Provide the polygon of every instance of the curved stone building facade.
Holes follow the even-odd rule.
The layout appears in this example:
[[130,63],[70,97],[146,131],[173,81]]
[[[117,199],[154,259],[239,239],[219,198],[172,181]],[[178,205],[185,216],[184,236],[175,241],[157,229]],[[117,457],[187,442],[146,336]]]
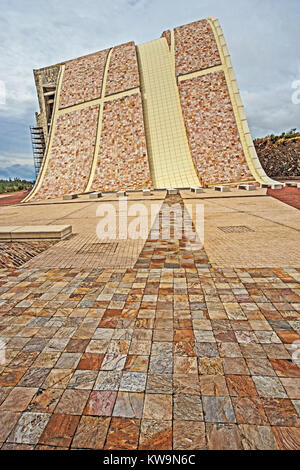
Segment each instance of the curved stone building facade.
[[159,189],[171,187],[178,188],[224,184],[239,184],[245,182],[272,183],[261,167],[253,144],[225,40],[217,18],[209,18],[163,32],[161,38],[138,46],[131,42],[43,69],[34,71],[41,111],[37,116],[37,125],[42,128],[47,145],[41,169],[34,188],[24,202],[59,197],[69,193],[82,193],[94,191],[135,190],[150,188]]

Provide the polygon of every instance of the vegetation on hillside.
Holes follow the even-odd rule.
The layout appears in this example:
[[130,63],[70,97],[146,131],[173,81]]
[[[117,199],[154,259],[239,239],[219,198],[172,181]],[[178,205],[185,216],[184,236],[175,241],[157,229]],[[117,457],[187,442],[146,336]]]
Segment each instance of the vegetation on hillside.
[[278,135],[271,134],[263,138],[254,139],[256,140],[253,142],[265,140],[270,140],[272,143],[279,142],[277,141],[281,142],[286,141],[291,139],[294,140],[300,139],[300,132],[298,132],[296,128],[294,128],[287,132],[282,132],[282,134]]
[[16,179],[3,180],[5,179],[0,179],[0,194],[20,191],[31,190],[33,183],[29,181],[25,180],[22,180],[18,178],[14,178]]
[[272,134],[264,138],[261,138],[254,140],[254,144],[261,163],[268,176],[275,178],[291,178],[291,179],[300,177],[300,132],[297,132],[297,129],[292,129],[288,132],[284,132],[280,135],[276,135]]

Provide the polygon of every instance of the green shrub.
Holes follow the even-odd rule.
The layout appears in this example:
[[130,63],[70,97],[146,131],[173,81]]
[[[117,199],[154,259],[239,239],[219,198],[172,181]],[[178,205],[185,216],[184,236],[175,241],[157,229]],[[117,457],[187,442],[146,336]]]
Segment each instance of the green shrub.
[[31,190],[33,183],[29,181],[25,180],[22,180],[18,178],[16,178],[12,180],[10,179],[8,180],[0,179],[0,194],[1,194],[20,191]]

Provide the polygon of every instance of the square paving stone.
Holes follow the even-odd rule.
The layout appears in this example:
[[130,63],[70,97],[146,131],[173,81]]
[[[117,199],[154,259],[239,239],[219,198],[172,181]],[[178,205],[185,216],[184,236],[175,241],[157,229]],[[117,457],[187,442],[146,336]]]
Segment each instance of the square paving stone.
[[254,333],[250,331],[235,331],[235,335],[237,339],[238,343],[253,344],[254,344],[258,343],[258,340]]
[[172,355],[173,343],[169,342],[154,342],[152,343],[151,356],[155,356]]
[[140,429],[140,420],[134,419],[112,417],[106,441],[105,448],[107,450],[136,450],[138,446],[139,433]]
[[234,375],[250,375],[249,370],[245,361],[245,359],[241,358],[230,358],[226,357],[228,358],[223,358],[223,364],[224,372],[225,374]]
[[117,392],[113,391],[93,391],[90,396],[84,410],[84,415],[105,416],[111,416],[117,395]]
[[146,392],[152,394],[150,393],[155,393],[172,394],[173,390],[173,376],[170,374],[155,374],[149,373],[148,377],[147,382]]
[[104,357],[104,354],[90,353],[84,353],[81,358],[79,364],[77,365],[77,369],[84,370],[90,370],[99,371]]
[[149,356],[129,355],[128,355],[125,363],[124,370],[134,372],[147,372],[148,368],[149,360]]
[[242,424],[238,426],[241,437],[242,443],[244,450],[278,450],[279,448],[274,435],[270,426],[260,426],[254,425]]
[[21,417],[21,413],[16,413],[12,411],[0,411],[0,442],[4,442],[16,424],[20,418]]
[[91,449],[98,450],[103,449],[104,444],[110,420],[109,418],[86,416],[82,416],[74,437],[71,448],[74,449]]
[[220,343],[218,344],[219,354],[220,356],[225,358],[226,357],[236,358],[243,357],[240,347],[237,343]]
[[44,349],[44,352],[63,352],[67,345],[69,341],[69,338],[64,338],[62,339],[58,338],[54,338],[50,340]]
[[242,354],[244,358],[265,358],[267,355],[264,349],[264,347],[269,346],[271,345],[268,345],[252,344],[240,343],[240,347]]
[[219,355],[218,347],[217,347],[216,343],[210,342],[203,342],[201,343],[195,342],[195,351],[197,356],[200,357],[208,357],[206,358],[213,357],[218,357]]
[[172,450],[172,421],[165,421],[149,419],[143,419],[140,432],[139,447],[140,450]]
[[154,356],[150,355],[149,371],[153,373],[166,374],[172,374],[173,370],[173,359],[172,355],[168,355]]
[[284,359],[270,359],[270,362],[276,373],[278,377],[300,377],[300,367],[292,362],[288,360]]
[[109,344],[109,340],[91,340],[89,343],[89,344],[86,349],[86,352],[89,353],[105,354],[108,348]]
[[98,371],[88,370],[76,370],[72,376],[72,377],[68,384],[67,388],[82,390],[89,390],[93,389],[94,384],[98,375]]
[[33,338],[29,340],[24,348],[24,351],[42,351],[46,346],[49,340],[45,338]]
[[242,450],[242,445],[240,436],[238,426],[234,424],[221,424],[219,423],[215,424],[209,423],[205,423],[206,431],[207,445],[209,450]]
[[174,396],[174,419],[177,420],[200,421],[203,421],[203,417],[202,406],[200,396],[194,395],[179,394]]
[[44,368],[30,368],[32,369],[28,369],[19,382],[18,385],[24,387],[33,387],[31,388],[39,387],[42,385],[48,375],[50,371],[50,369]]
[[120,385],[122,376],[122,372],[120,371],[99,371],[98,376],[94,385],[94,389],[96,390],[100,390],[115,391],[119,390]]
[[101,366],[101,370],[104,370],[119,371],[124,369],[125,364],[127,356],[126,354],[120,354],[108,353],[104,356],[103,361]]
[[145,397],[143,416],[144,419],[165,420],[172,420],[172,396],[165,394],[146,394]]
[[209,330],[194,330],[195,341],[198,343],[215,343],[216,341],[213,332]]
[[203,396],[202,400],[204,415],[205,422],[226,423],[235,423],[236,420],[232,404],[230,397],[207,397]]
[[198,374],[197,359],[196,357],[189,357],[185,356],[187,357],[175,357],[174,360],[174,374]]
[[287,399],[282,399],[262,398],[261,400],[264,410],[269,421],[272,426],[287,426],[294,427],[292,426],[300,427],[300,420],[294,405],[291,400]]
[[151,347],[151,341],[142,341],[132,340],[131,343],[129,350],[129,354],[132,355],[150,355]]
[[8,442],[24,444],[37,444],[41,435],[43,432],[50,418],[50,414],[42,413],[25,412],[22,415],[14,429],[8,438]]
[[137,392],[141,392],[145,391],[146,385],[147,374],[145,373],[133,372],[123,372],[121,381],[120,386],[120,391]]
[[264,343],[263,348],[267,357],[274,359],[291,359],[291,356],[283,344],[265,344]]
[[39,444],[43,444],[58,447],[69,447],[74,435],[80,419],[80,416],[76,416],[60,414],[53,414],[50,419],[39,440]]
[[62,354],[59,359],[55,366],[55,368],[60,369],[75,369],[77,366],[80,360],[82,354],[80,353],[68,353],[68,352]]
[[48,376],[46,378],[42,385],[44,389],[45,388],[52,388],[65,389],[67,386],[73,374],[73,370],[61,369],[52,369]]
[[205,426],[204,422],[190,421],[186,420],[184,421],[175,419],[173,426],[173,450],[202,450],[206,449]]
[[64,391],[64,392],[57,405],[55,409],[55,413],[58,414],[78,415],[82,414],[90,393],[90,391],[86,390],[74,390],[68,389]]
[[88,345],[89,343],[89,339],[70,339],[70,340],[66,347],[66,351],[69,353],[83,353]]
[[64,390],[61,389],[50,388],[45,390],[43,389],[39,389],[34,396],[31,401],[27,408],[27,411],[35,412],[48,413],[52,413],[54,410]]
[[12,387],[16,386],[26,371],[26,369],[21,369],[5,368],[5,370],[0,373],[0,386],[7,387],[11,386]]
[[113,416],[117,417],[132,418],[136,418],[140,419],[142,418],[144,402],[144,393],[139,393],[119,392],[116,400],[113,412]]
[[33,396],[34,396],[38,389],[36,388],[18,387],[14,387],[0,407],[0,410],[12,411],[16,412],[25,410],[29,404]]
[[199,376],[195,374],[178,374],[173,376],[173,390],[174,394],[179,394],[177,393],[196,395],[200,394],[200,389]]
[[248,376],[236,375],[227,375],[226,378],[227,386],[228,384],[229,394],[232,396],[243,396],[241,397],[250,396],[257,396],[257,392],[253,382],[252,378]]
[[259,396],[265,397],[280,398],[287,398],[287,395],[279,379],[275,377],[257,376],[252,376],[253,380]]
[[41,352],[36,359],[33,364],[33,367],[39,368],[43,367],[48,369],[54,367],[57,361],[60,356],[60,352],[51,352],[53,353]]
[[280,450],[299,450],[300,446],[300,430],[298,426],[298,428],[288,427],[273,427],[272,429],[278,446]]
[[264,408],[262,401],[257,396],[253,396],[249,397],[232,397],[232,402],[234,407],[236,418],[238,424],[246,424],[267,425],[269,424]]
[[198,361],[198,366],[199,374],[202,375],[224,375],[223,365],[222,358],[217,357],[215,358],[200,358],[199,356]]
[[199,377],[200,381],[200,385],[201,395],[210,396],[224,396],[229,395],[229,392],[227,387],[226,382],[224,377],[219,375],[202,375]]
[[281,344],[281,340],[280,339],[275,332],[271,331],[255,331],[255,335],[260,343],[263,344]]
[[289,398],[294,399],[300,399],[300,378],[281,378],[280,380]]
[[[20,352],[12,351],[14,355],[15,353],[18,355],[13,356],[13,359],[9,362],[9,366],[13,368],[26,367],[31,367],[35,360],[38,356],[39,352],[35,351],[31,352],[32,351],[22,351]],[[9,358],[9,354],[12,350],[6,350],[6,356],[7,360]],[[47,366],[42,366],[45,367]]]
[[276,374],[269,359],[265,358],[257,358],[253,359],[249,358],[246,361],[251,374],[251,375],[268,376],[276,376]]

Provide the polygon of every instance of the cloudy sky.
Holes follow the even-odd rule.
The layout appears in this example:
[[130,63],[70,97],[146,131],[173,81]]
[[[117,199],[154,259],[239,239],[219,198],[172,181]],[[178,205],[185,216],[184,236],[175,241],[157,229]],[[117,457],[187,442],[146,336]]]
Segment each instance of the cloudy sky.
[[[34,178],[29,128],[34,122],[34,114],[38,107],[32,70],[86,54],[132,40],[139,44],[160,37],[163,30],[214,15],[219,18],[228,44],[253,137],[258,137],[300,126],[300,105],[292,104],[292,83],[300,78],[300,0],[80,0],[0,0],[0,177],[15,177]],[[4,84],[6,91],[6,103],[3,99]]]

